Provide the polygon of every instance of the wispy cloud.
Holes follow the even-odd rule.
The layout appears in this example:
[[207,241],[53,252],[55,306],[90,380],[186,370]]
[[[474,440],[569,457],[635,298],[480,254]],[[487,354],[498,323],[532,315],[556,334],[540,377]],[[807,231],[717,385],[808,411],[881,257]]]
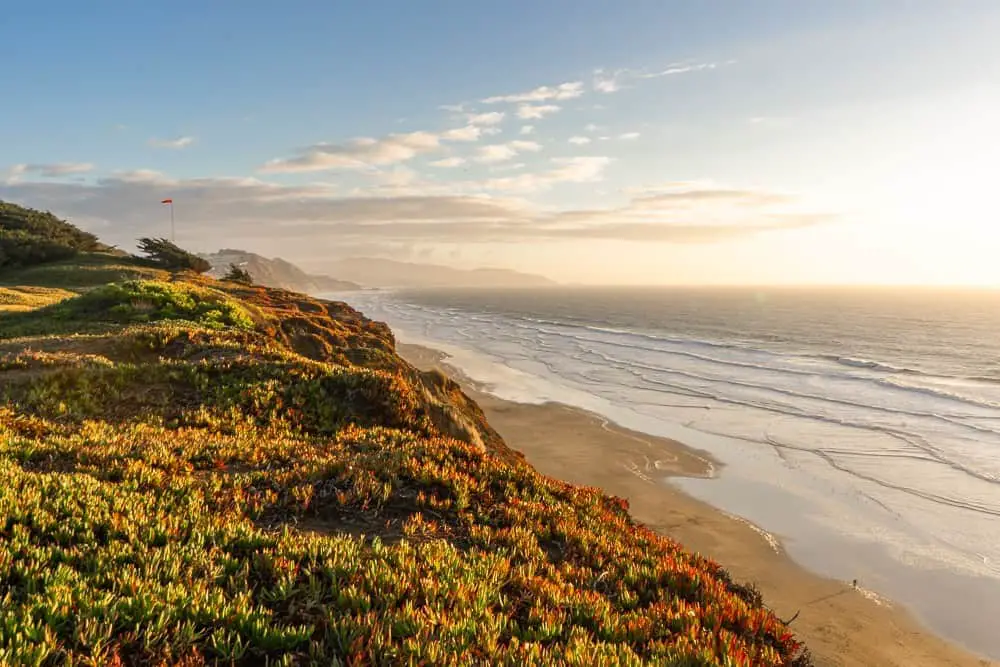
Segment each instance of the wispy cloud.
[[794,205],[798,198],[788,193],[757,189],[722,187],[710,181],[677,181],[655,186],[638,186],[626,188],[625,192],[633,197],[633,201],[643,203],[647,208],[651,205],[659,206],[686,207],[693,203],[710,203],[717,205],[758,208]]
[[506,145],[501,144],[499,145],[490,145],[479,147],[475,161],[482,163],[490,163],[499,162],[511,159],[517,155],[517,151]]
[[674,242],[706,242],[767,231],[798,228],[820,224],[834,220],[835,216],[801,209],[795,197],[786,194],[754,189],[722,188],[717,186],[677,183],[636,193],[626,206],[599,210],[565,211],[556,216],[557,220],[571,222],[572,227],[558,231],[575,238],[606,238]]
[[64,176],[75,175],[86,173],[93,171],[95,167],[92,163],[70,163],[23,164],[19,164],[15,165],[8,170],[9,177],[14,178],[23,175],[35,175],[47,178],[55,178]]
[[534,141],[520,140],[514,140],[508,144],[516,149],[520,152],[527,151],[535,152],[541,149],[541,145]]
[[430,166],[442,168],[453,168],[461,166],[467,162],[465,158],[459,157],[451,157],[429,162]]
[[[611,160],[605,156],[552,159],[550,169],[459,184],[468,194],[342,196],[326,185],[284,186],[253,179],[174,179],[152,172],[138,171],[85,183],[37,181],[0,184],[0,199],[29,202],[93,229],[101,229],[108,242],[124,245],[158,231],[148,212],[165,190],[185,206],[179,229],[188,248],[210,250],[227,243],[236,235],[259,248],[292,257],[305,252],[335,252],[352,243],[404,243],[422,241],[457,243],[510,242],[579,239],[612,239],[648,242],[697,243],[823,224],[833,217],[803,209],[794,197],[782,193],[699,184],[676,183],[635,192],[625,205],[610,208],[549,211],[508,195],[542,190],[564,183],[600,182]],[[395,168],[377,177],[388,189],[415,183],[413,171]],[[475,189],[489,195],[471,194]]]
[[505,161],[511,159],[517,155],[524,152],[538,152],[541,148],[540,144],[532,141],[516,140],[503,144],[489,145],[480,147],[475,160],[481,163],[492,163]]
[[603,69],[594,70],[591,85],[593,91],[606,94],[616,92],[628,86],[629,82],[642,79],[650,79],[715,69],[723,65],[732,64],[733,60],[725,63],[709,62],[690,62],[674,63],[662,69],[650,71],[649,70],[621,69],[610,71]]
[[484,128],[474,125],[469,125],[464,127],[451,129],[444,132],[440,135],[442,139],[446,140],[463,142],[464,141],[477,141],[484,133]]
[[9,184],[16,183],[24,172],[25,164],[16,164],[8,167],[2,172],[3,178],[1,182]]
[[411,169],[404,167],[395,167],[391,169],[373,173],[375,178],[380,185],[390,188],[403,188],[417,183],[419,179],[418,173]]
[[381,139],[365,138],[357,138],[345,144],[335,144],[321,143],[310,147],[301,155],[291,158],[273,160],[265,164],[260,170],[265,173],[288,173],[318,171],[334,169],[365,169],[407,161],[419,154],[435,151],[440,148],[440,139],[438,135],[426,132],[414,132],[403,134],[391,134]]
[[602,69],[598,69],[594,71],[594,77],[592,83],[592,87],[596,92],[605,93],[609,93],[616,92],[619,88],[620,84],[615,73],[609,73]]
[[709,63],[681,63],[668,66],[666,69],[649,73],[637,73],[636,77],[645,79],[652,78],[656,78],[699,71],[715,69],[720,65],[710,61]]
[[262,173],[290,173],[332,170],[370,170],[378,167],[405,162],[419,155],[434,152],[442,148],[442,142],[474,142],[484,136],[498,134],[501,130],[497,126],[505,117],[504,112],[488,112],[480,114],[466,114],[467,125],[439,132],[418,131],[406,133],[393,133],[379,139],[368,137],[356,138],[344,143],[318,143],[300,150],[297,156],[270,160],[258,169]]
[[469,114],[467,118],[469,125],[495,125],[501,123],[505,116],[505,112],[485,112],[487,113],[473,114]]
[[[105,183],[120,183],[153,184],[161,184],[165,185],[177,182],[173,179],[171,179],[161,172],[149,169],[135,169],[133,170],[123,170],[117,171],[110,177],[101,181]],[[247,179],[231,179],[222,178],[218,179],[208,179],[224,182],[241,182]]]
[[191,146],[195,142],[195,138],[190,136],[184,136],[166,140],[164,139],[152,138],[147,142],[151,147],[167,149],[181,149]]
[[[354,170],[365,173],[366,179],[352,174],[337,184],[281,185],[256,178],[175,179],[147,169],[118,173],[106,178],[48,180],[93,169],[91,165],[64,163],[16,165],[16,177],[0,184],[0,197],[28,202],[103,228],[118,236],[108,241],[123,243],[151,233],[149,209],[166,192],[184,204],[183,213],[191,247],[214,248],[238,234],[283,254],[337,247],[343,242],[403,244],[422,241],[456,243],[546,241],[573,239],[611,239],[658,242],[703,242],[824,223],[831,217],[798,208],[796,199],[786,194],[701,183],[669,183],[661,187],[626,190],[624,202],[612,207],[560,211],[532,203],[529,195],[553,189],[611,189],[612,157],[592,155],[548,159],[534,138],[535,126],[529,123],[560,111],[559,101],[581,96],[586,90],[579,81],[486,99],[482,103],[512,105],[508,107],[442,106],[451,129],[400,133],[308,145],[261,166],[262,174]],[[713,63],[675,65],[646,72],[625,70],[594,73],[593,91],[612,94],[626,83],[715,68]],[[566,141],[589,149],[563,149],[565,153],[599,153],[613,145],[598,141],[635,140],[641,134],[591,123]],[[473,143],[499,132],[503,121],[515,120],[507,135],[488,146]],[[184,148],[194,139],[183,137],[157,143],[161,147]],[[422,174],[415,165],[427,165]],[[573,108],[589,105],[570,102]]]
[[616,92],[619,88],[618,82],[613,79],[599,79],[594,82],[594,88],[597,92],[608,93]]
[[542,86],[526,92],[490,97],[481,100],[485,104],[506,103],[518,103],[541,102],[551,100],[566,100],[580,97],[584,92],[584,83],[579,81],[574,81],[552,86]]
[[366,137],[358,138],[342,144],[319,143],[304,149],[295,157],[270,160],[259,169],[263,173],[289,173],[331,170],[368,170],[377,167],[405,162],[419,155],[434,152],[440,149],[443,141],[468,142],[477,140],[493,128],[484,128],[477,125],[468,125],[438,133],[422,131],[388,135],[380,139]]
[[517,114],[519,118],[527,120],[534,119],[540,119],[547,115],[555,113],[559,111],[561,107],[557,105],[535,105],[523,104],[518,107]]
[[516,163],[500,164],[494,165],[489,168],[491,172],[505,172],[521,170],[526,168],[528,164],[521,162]]
[[499,191],[529,193],[548,189],[559,183],[583,183],[601,180],[605,169],[612,162],[611,158],[600,156],[582,156],[570,158],[554,158],[550,161],[555,166],[551,169],[508,177],[487,180],[482,185],[485,189]]

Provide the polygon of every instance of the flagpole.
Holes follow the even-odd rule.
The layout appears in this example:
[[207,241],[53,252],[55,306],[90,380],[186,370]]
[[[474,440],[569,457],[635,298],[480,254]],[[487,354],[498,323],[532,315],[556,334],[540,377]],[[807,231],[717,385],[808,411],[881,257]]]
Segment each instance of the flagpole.
[[175,228],[174,213],[173,198],[167,198],[162,200],[161,201],[161,205],[168,205],[170,210],[170,227],[171,231],[170,238],[170,242],[173,243],[175,242]]

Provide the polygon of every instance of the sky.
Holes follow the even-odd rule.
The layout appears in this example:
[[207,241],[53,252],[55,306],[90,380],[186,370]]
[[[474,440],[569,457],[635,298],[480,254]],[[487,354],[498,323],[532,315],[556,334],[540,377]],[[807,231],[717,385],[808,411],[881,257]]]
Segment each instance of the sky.
[[841,0],[829,3],[783,0],[464,2],[453,0],[338,2],[150,2],[49,0],[7,3],[0,18],[0,199],[51,211],[127,249],[141,236],[169,236],[170,217],[163,198],[173,198],[178,244],[196,251],[236,248],[284,258],[319,273],[331,258],[368,256],[472,268],[486,266],[516,269],[575,284],[958,284],[1000,286],[1000,198],[994,196],[1000,160],[1000,7],[994,0]]

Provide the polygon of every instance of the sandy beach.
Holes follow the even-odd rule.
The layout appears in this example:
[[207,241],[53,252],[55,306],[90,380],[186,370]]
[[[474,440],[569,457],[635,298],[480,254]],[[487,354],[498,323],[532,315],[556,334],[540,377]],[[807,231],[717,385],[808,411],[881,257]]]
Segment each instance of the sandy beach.
[[717,465],[709,456],[675,441],[625,430],[596,415],[560,404],[529,405],[502,400],[483,392],[453,368],[444,363],[442,354],[426,347],[399,344],[400,355],[419,368],[439,368],[456,379],[485,412],[491,425],[541,473],[574,483],[600,487],[608,493],[627,499],[636,520],[721,563],[738,580],[756,583],[766,602],[783,619],[795,618],[791,625],[820,666],[985,666],[998,664],[978,657],[928,632],[903,609],[881,600],[862,587],[812,574],[787,557],[777,540],[748,523],[694,499],[661,480],[670,476],[710,476]]

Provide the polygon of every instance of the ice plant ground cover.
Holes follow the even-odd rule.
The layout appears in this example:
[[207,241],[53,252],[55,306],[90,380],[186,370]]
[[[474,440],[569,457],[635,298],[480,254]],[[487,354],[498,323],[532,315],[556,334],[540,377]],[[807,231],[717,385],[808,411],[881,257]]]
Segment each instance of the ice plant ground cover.
[[[229,664],[807,665],[802,648],[751,587],[736,584],[720,566],[633,522],[622,500],[540,475],[490,429],[478,407],[441,374],[418,372],[395,354],[392,333],[346,306],[294,293],[130,266],[128,258],[86,252],[71,260],[0,276],[3,298],[14,307],[0,313],[0,665]],[[106,284],[115,272],[127,280]]]

